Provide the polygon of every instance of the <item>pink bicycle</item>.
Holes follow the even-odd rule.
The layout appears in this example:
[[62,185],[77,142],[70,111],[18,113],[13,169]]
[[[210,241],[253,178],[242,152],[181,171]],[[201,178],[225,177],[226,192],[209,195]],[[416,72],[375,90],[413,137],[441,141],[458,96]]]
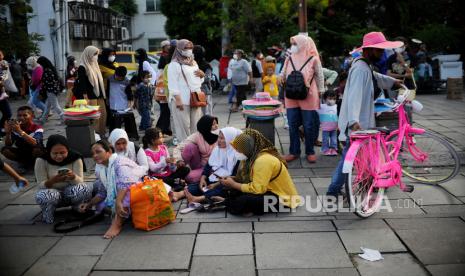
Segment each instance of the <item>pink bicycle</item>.
[[391,131],[386,128],[380,128],[353,132],[350,137],[351,144],[346,155],[342,172],[347,174],[346,183],[346,192],[349,199],[350,207],[353,207],[356,215],[366,218],[378,211],[382,203],[385,189],[397,185],[405,192],[413,192],[413,186],[404,184],[402,180],[403,174],[421,183],[436,184],[448,181],[458,173],[460,164],[459,158],[455,150],[447,141],[424,129],[412,127],[407,118],[404,106],[408,101],[408,91],[400,100],[393,102],[390,108],[399,114],[398,129]]

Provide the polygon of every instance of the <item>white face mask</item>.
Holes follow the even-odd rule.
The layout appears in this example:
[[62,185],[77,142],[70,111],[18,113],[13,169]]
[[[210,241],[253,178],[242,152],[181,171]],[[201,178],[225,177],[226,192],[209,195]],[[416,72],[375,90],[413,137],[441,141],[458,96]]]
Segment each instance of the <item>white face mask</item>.
[[115,57],[116,56],[112,55],[108,57],[108,61],[110,62],[114,62],[115,58]]
[[247,156],[243,154],[236,151],[235,154],[236,159],[240,161],[247,160],[248,158]]
[[149,83],[150,83],[152,79],[150,78],[146,78],[145,80],[144,78],[144,83],[148,84]]
[[190,50],[184,50],[180,53],[185,57],[192,57],[193,53],[193,50],[189,49]]
[[219,135],[220,131],[220,129],[215,129],[217,130],[212,130],[211,133],[215,135]]
[[335,105],[336,104],[336,100],[327,100],[327,104],[330,106]]
[[292,45],[290,49],[291,53],[295,54],[299,51],[299,47],[296,45]]
[[238,59],[238,55],[236,54],[234,54],[233,57],[233,59],[237,60]]

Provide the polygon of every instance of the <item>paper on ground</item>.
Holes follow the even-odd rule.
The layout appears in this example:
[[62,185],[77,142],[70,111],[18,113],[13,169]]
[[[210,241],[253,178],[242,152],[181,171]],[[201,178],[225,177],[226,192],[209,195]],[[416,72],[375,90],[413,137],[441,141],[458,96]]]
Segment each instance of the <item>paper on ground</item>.
[[362,247],[360,247],[363,253],[364,254],[359,254],[358,256],[366,260],[371,261],[376,261],[384,259],[381,254],[378,250],[370,249]]

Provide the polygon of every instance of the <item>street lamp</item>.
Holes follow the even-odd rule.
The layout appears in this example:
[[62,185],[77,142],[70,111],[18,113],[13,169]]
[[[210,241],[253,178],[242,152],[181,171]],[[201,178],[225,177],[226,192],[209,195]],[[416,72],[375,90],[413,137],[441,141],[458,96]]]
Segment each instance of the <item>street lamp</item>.
[[299,0],[299,34],[305,35],[308,36],[307,25],[307,5],[306,0]]

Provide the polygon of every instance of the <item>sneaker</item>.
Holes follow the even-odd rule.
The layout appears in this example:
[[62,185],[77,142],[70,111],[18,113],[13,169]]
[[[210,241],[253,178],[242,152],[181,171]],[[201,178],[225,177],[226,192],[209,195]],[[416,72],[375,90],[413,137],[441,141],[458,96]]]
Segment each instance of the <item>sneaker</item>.
[[331,156],[332,154],[332,153],[331,149],[327,149],[329,150],[322,151],[322,154],[326,156]]
[[333,156],[337,156],[338,154],[337,150],[333,148],[332,148],[328,151],[330,151],[330,155]]

